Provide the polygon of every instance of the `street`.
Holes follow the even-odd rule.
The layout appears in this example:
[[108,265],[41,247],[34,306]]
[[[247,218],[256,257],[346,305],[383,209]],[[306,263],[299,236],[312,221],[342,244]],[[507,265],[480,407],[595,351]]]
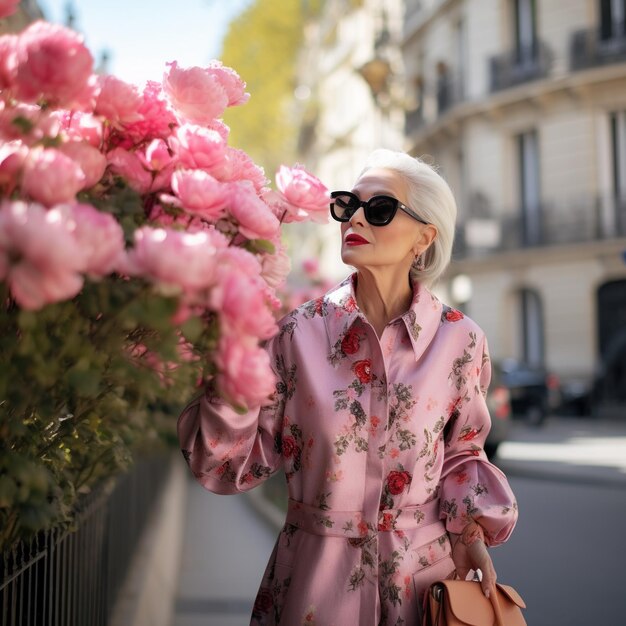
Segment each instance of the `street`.
[[524,613],[529,626],[623,626],[626,622],[626,593],[624,589],[624,572],[626,565],[626,488],[614,486],[578,485],[557,481],[510,477],[510,482],[518,499],[520,514],[518,524],[509,542],[491,552],[500,581],[514,586],[524,599],[528,607]]

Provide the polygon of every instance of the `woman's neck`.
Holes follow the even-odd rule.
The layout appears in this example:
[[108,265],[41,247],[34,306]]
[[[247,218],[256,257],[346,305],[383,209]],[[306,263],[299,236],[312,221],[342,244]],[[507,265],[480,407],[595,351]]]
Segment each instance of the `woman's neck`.
[[407,271],[398,274],[380,273],[374,273],[360,270],[357,275],[356,298],[359,308],[376,331],[378,337],[380,337],[386,325],[392,320],[406,312],[409,308],[413,297],[412,290]]

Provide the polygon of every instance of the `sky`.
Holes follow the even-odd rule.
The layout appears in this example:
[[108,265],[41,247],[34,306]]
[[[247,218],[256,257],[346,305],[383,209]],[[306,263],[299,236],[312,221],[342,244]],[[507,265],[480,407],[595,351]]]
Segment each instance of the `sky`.
[[[140,85],[147,80],[161,80],[166,62],[177,60],[180,67],[202,66],[212,59],[219,57],[223,37],[230,20],[251,4],[250,0],[134,0],[73,0],[72,4],[75,17],[74,29],[81,32],[97,63],[103,50],[107,51],[110,57],[108,71],[121,79]],[[65,23],[67,0],[38,0],[47,21]]]

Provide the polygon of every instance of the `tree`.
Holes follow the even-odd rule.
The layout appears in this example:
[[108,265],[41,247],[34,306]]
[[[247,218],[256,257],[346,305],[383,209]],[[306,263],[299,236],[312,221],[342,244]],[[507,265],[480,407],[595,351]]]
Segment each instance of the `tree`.
[[251,98],[245,107],[226,111],[225,120],[232,128],[230,144],[244,149],[268,172],[274,172],[280,163],[291,160],[294,156],[297,137],[298,122],[293,105],[294,90],[297,85],[296,65],[298,52],[303,38],[305,11],[310,13],[311,8],[303,6],[302,0],[255,0],[252,5],[231,23],[223,44],[222,60],[225,65],[235,67],[246,82]]

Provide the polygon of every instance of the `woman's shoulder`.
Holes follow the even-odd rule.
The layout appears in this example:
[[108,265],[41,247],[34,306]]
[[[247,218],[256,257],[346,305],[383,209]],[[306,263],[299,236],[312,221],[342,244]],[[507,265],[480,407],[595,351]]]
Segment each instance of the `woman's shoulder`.
[[450,332],[454,334],[460,333],[473,335],[477,339],[482,339],[485,335],[484,331],[478,323],[462,311],[446,304],[442,302],[442,306],[440,328],[443,332]]

